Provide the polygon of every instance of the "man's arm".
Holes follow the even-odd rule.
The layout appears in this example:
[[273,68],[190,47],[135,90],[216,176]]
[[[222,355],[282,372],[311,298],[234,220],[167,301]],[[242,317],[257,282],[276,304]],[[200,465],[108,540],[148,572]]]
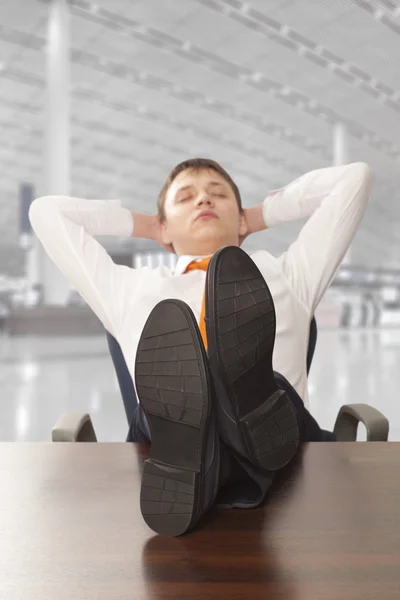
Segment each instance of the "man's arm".
[[116,335],[123,321],[124,311],[127,300],[140,284],[139,276],[127,278],[126,268],[116,265],[101,244],[95,240],[93,236],[102,235],[131,236],[133,229],[133,219],[130,211],[122,207],[119,201],[88,200],[59,196],[48,196],[37,199],[32,203],[29,214],[32,227],[47,253],[71,284],[82,296],[91,307],[109,332]]
[[264,224],[269,227],[288,221],[309,217],[296,240],[280,258],[284,273],[293,290],[306,308],[312,314],[337,271],[359,226],[365,211],[371,186],[371,173],[367,164],[359,162],[343,166],[320,169],[307,173],[284,188],[273,192],[267,197],[263,205]]

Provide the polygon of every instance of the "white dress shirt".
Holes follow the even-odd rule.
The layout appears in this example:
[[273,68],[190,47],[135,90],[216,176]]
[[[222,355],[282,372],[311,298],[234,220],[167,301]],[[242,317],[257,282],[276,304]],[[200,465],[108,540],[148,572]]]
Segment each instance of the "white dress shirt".
[[[250,255],[267,281],[274,300],[277,320],[277,330],[272,367],[287,378],[308,406],[306,362],[310,321],[319,302],[335,275],[356,232],[364,213],[368,199],[371,179],[369,167],[364,163],[354,163],[349,165],[316,170],[304,175],[283,188],[269,193],[263,204],[263,215],[267,228],[286,222],[309,217],[298,237],[282,255],[277,258],[263,249]],[[141,332],[152,308],[163,299],[176,298],[185,301],[199,319],[206,273],[198,269],[184,274],[186,266],[198,256],[180,256],[174,272],[166,266],[154,268],[144,267],[135,269],[115,264],[103,247],[93,236],[104,235],[131,236],[133,229],[133,215],[117,201],[89,200],[59,196],[47,196],[35,200],[30,207],[30,219],[35,232],[50,257],[91,307],[105,327],[119,342],[129,370],[133,379],[136,352]]]

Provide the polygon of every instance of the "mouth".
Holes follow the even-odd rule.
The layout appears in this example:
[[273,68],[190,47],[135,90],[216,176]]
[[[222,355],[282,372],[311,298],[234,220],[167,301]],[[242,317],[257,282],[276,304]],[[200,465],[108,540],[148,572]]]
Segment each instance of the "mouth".
[[201,213],[196,217],[195,221],[200,220],[218,219],[218,216],[214,213],[210,211],[205,211]]

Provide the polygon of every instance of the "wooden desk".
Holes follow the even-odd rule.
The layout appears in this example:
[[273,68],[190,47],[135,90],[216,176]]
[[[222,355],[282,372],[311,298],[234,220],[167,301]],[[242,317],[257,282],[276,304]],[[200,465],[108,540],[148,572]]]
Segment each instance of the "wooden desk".
[[400,599],[400,443],[310,444],[276,487],[266,508],[251,510],[214,511],[194,533],[175,539],[156,537],[144,524],[138,507],[141,460],[147,448],[126,444],[0,444],[0,598],[6,600],[94,600],[191,599],[374,600]]

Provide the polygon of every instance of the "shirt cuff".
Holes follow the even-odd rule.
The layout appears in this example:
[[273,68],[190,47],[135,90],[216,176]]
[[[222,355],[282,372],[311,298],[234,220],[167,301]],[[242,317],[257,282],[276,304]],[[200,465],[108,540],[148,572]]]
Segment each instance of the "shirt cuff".
[[270,228],[282,222],[282,221],[279,217],[279,211],[276,210],[276,201],[279,199],[275,198],[281,193],[284,188],[274,190],[270,191],[263,203],[262,209],[265,226],[268,228]]

